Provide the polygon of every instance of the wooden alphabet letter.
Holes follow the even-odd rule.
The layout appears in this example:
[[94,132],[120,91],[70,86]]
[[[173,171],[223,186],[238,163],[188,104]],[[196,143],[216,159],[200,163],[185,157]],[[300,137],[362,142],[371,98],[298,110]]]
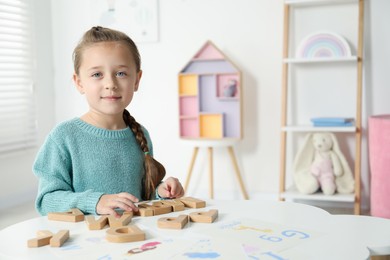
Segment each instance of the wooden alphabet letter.
[[119,218],[117,218],[113,216],[108,216],[108,219],[109,225],[111,228],[114,227],[119,227],[128,225],[131,221],[133,216],[133,213],[131,212],[124,212],[122,216]]
[[51,239],[53,235],[52,232],[51,232],[47,230],[39,230],[41,231],[37,231],[37,237],[32,239],[29,239],[27,242],[27,246],[31,248],[32,247],[39,247],[47,245],[50,243],[50,239]]
[[110,242],[117,243],[132,242],[141,241],[145,240],[145,233],[135,225],[129,225],[131,226],[126,226],[111,228],[108,229],[106,233],[106,239]]
[[84,221],[84,215],[78,208],[74,208],[69,211],[65,212],[52,212],[47,215],[49,220],[61,221],[70,222],[77,222]]
[[193,208],[204,208],[206,206],[206,202],[202,200],[197,199],[192,197],[182,197],[184,198],[180,198],[180,200],[186,207]]
[[192,222],[205,223],[212,223],[218,216],[218,210],[210,210],[207,212],[193,212],[189,214],[189,217]]
[[178,199],[173,199],[171,200],[163,200],[160,202],[164,205],[170,205],[172,208],[174,212],[181,211],[185,210],[183,209],[185,208],[183,203]]
[[172,217],[160,218],[157,223],[159,228],[172,229],[183,229],[183,228],[188,222],[188,216],[186,215],[181,215],[177,217]]
[[64,243],[69,237],[69,230],[60,230],[58,233],[53,236],[50,240],[50,246],[53,247],[61,247]]
[[91,230],[100,230],[104,228],[108,222],[108,216],[102,216],[96,220],[94,215],[88,215],[84,217],[87,225],[90,231]]

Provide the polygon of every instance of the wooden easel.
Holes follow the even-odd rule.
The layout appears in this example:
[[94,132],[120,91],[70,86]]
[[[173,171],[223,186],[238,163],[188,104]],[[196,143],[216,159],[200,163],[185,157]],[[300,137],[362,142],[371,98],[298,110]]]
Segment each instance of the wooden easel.
[[[243,182],[239,169],[235,155],[232,144],[227,146],[227,147],[231,160],[233,164],[237,179],[239,183],[240,188],[243,195],[244,199],[248,200],[249,198],[246,190],[244,186]],[[214,199],[214,192],[213,185],[214,187],[213,166],[213,146],[207,146],[209,162],[209,191],[210,199]],[[195,146],[194,148],[192,157],[187,176],[184,187],[184,188],[186,192],[190,181],[193,169],[199,149],[199,146]]]

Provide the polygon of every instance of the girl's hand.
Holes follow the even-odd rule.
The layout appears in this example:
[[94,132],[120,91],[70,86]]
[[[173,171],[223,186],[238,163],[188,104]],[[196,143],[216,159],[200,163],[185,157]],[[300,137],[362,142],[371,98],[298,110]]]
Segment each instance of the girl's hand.
[[103,215],[107,214],[112,215],[116,217],[120,217],[120,213],[119,215],[115,210],[115,208],[119,208],[125,211],[132,211],[137,212],[138,210],[137,206],[133,203],[140,201],[134,196],[126,192],[121,192],[123,193],[113,194],[106,194],[101,196],[98,202],[96,207],[96,211],[99,215]]
[[184,190],[181,184],[178,179],[173,177],[169,177],[163,182],[159,185],[157,190],[160,197],[165,198],[171,198],[171,199],[175,198],[179,198],[183,196],[184,194]]

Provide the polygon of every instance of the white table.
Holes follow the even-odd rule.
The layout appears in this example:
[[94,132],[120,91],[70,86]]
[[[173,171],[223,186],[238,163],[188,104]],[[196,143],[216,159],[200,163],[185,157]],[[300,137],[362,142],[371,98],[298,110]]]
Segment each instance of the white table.
[[[134,217],[130,224],[134,224],[146,232],[146,240],[132,243],[110,243],[105,238],[107,228],[100,230],[89,230],[84,222],[73,223],[54,221],[50,221],[45,217],[34,218],[8,227],[0,231],[0,259],[140,259],[151,259],[155,256],[159,259],[191,259],[196,257],[226,259],[368,259],[370,255],[379,255],[390,254],[390,220],[374,217],[350,215],[332,215],[321,209],[308,205],[289,202],[283,202],[248,200],[239,201],[207,201],[206,208],[198,209],[187,209],[183,211],[150,217]],[[189,222],[182,230],[161,229],[157,227],[157,219],[164,217],[174,217],[196,211],[207,211],[211,209],[218,209],[219,215],[216,221],[210,224]],[[46,246],[35,248],[27,248],[27,240],[35,237],[37,230],[49,230],[53,233],[63,229],[69,229],[71,238],[61,247],[57,248]],[[127,252],[132,249],[141,253],[131,255]]]

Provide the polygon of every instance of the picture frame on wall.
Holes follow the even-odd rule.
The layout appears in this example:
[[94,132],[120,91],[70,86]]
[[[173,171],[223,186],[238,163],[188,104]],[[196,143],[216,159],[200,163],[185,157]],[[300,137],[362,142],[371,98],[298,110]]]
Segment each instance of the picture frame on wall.
[[119,30],[127,34],[137,43],[156,42],[159,40],[158,33],[158,0],[90,0],[92,24]]

